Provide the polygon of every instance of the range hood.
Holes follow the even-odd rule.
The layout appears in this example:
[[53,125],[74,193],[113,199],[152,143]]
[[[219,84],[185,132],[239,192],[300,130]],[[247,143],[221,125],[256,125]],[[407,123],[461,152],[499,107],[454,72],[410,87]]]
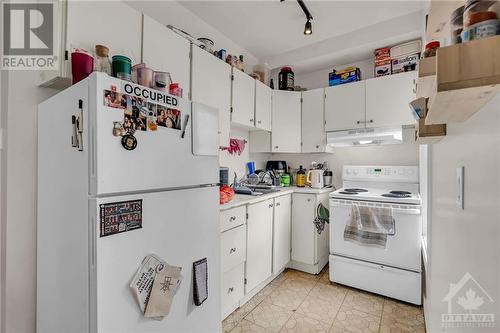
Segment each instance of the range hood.
[[341,131],[327,132],[327,145],[334,147],[343,147],[367,145],[399,144],[403,142],[403,130],[402,125],[398,127],[387,127],[375,128],[357,129]]

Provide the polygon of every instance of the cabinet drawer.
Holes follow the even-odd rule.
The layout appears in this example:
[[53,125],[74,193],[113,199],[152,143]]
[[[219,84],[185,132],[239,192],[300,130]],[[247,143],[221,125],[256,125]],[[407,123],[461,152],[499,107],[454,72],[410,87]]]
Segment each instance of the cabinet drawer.
[[225,272],[233,268],[239,264],[244,262],[246,257],[246,225],[243,225],[236,228],[227,231],[221,234],[221,261],[222,271]]
[[220,231],[223,232],[229,229],[236,227],[245,223],[246,221],[246,206],[238,207],[224,211],[220,212]]
[[244,296],[244,263],[243,263],[222,274],[221,299],[222,311],[223,317],[227,316],[231,312],[238,307],[238,303]]

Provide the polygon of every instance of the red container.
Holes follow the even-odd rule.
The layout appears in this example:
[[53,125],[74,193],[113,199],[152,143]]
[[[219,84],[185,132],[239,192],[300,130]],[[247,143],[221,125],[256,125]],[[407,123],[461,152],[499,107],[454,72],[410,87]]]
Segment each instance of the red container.
[[84,52],[75,51],[71,54],[72,76],[72,83],[74,84],[84,79],[92,73],[94,68],[94,60],[92,56]]
[[171,83],[169,86],[169,94],[177,96],[182,98],[183,92],[182,88],[179,87],[179,83]]

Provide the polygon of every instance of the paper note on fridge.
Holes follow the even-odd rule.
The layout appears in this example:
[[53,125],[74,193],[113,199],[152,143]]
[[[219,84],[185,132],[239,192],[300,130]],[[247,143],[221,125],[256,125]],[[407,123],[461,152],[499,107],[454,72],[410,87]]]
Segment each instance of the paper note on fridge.
[[140,266],[134,276],[130,285],[130,287],[133,291],[139,304],[142,313],[144,313],[149,297],[151,289],[153,285],[154,279],[157,273],[161,272],[166,266],[166,262],[161,259],[157,256],[153,254],[145,256]]
[[151,292],[146,309],[145,317],[159,319],[168,315],[173,301],[180,278],[181,267],[167,265],[161,273],[156,274]]

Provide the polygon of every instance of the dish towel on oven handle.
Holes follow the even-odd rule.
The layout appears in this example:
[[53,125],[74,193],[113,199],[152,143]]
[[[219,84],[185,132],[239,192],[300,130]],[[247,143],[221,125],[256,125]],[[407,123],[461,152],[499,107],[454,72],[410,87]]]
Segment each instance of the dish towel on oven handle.
[[393,216],[392,208],[369,207],[354,205],[352,204],[350,218],[345,227],[344,232],[344,240],[353,242],[362,245],[373,246],[382,248],[386,248],[387,236],[395,234],[395,222]]
[[320,234],[324,231],[325,225],[325,223],[329,223],[329,210],[321,203],[319,203],[316,210],[316,216],[313,222],[316,228],[317,233]]

